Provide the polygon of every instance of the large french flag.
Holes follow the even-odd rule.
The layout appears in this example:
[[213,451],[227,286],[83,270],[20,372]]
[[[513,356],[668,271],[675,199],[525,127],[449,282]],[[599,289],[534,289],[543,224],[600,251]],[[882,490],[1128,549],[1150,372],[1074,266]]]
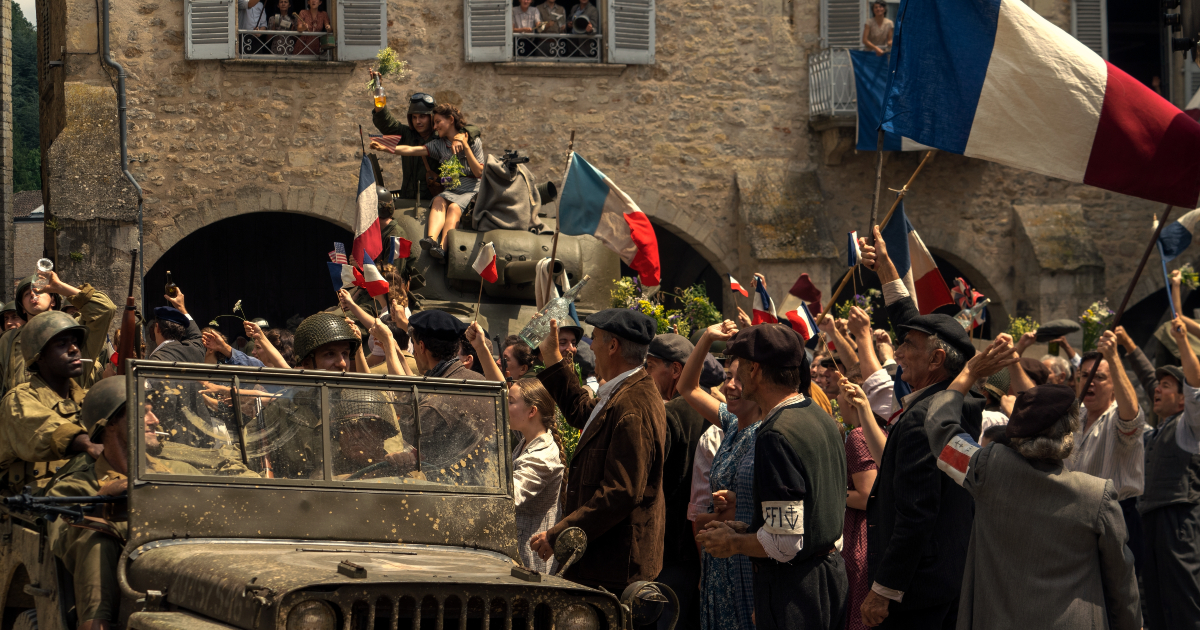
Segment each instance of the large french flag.
[[1200,124],[1044,18],[1020,0],[905,0],[895,25],[892,76],[885,105],[883,129],[939,149],[1185,208],[1200,207]]
[[855,83],[857,126],[856,151],[875,151],[881,149],[887,151],[910,151],[930,148],[893,133],[885,132],[884,147],[878,147],[878,130],[882,121],[885,99],[890,75],[889,70],[890,55],[877,55],[871,51],[846,50],[851,59]]
[[921,314],[930,314],[940,307],[954,303],[949,290],[937,267],[929,251],[906,216],[902,200],[893,215],[881,231],[887,247],[888,254]]
[[639,274],[641,283],[648,288],[657,288],[661,281],[657,239],[650,221],[633,200],[616,186],[610,179],[577,154],[572,152],[559,201],[559,224],[561,232],[568,235],[593,235],[617,254],[623,261]]
[[354,238],[352,248],[351,263],[357,266],[363,265],[365,258],[377,259],[383,250],[382,245],[378,211],[378,195],[376,191],[376,182],[370,161],[364,155],[361,164],[358,186],[357,201],[357,209],[354,228]]
[[775,304],[760,281],[756,277],[755,282],[755,293],[753,298],[752,311],[752,325],[757,325],[767,323],[778,323],[778,318]]

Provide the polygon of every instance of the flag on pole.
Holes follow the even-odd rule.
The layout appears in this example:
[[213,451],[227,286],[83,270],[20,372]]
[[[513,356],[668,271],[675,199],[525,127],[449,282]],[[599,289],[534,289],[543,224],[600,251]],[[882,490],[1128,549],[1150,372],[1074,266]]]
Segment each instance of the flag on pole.
[[1169,262],[1180,255],[1191,243],[1196,229],[1196,225],[1200,218],[1200,208],[1188,212],[1175,221],[1164,226],[1159,236],[1158,243],[1161,255],[1165,262]]
[[1187,209],[1200,205],[1200,124],[1136,79],[1123,72],[1019,0],[905,0],[895,26],[891,75],[883,117],[884,130],[939,149]]
[[639,274],[640,281],[652,294],[661,282],[657,239],[650,221],[633,200],[618,188],[613,181],[577,154],[572,152],[559,200],[559,225],[561,233],[569,235],[593,235],[618,255],[623,261]]
[[498,275],[496,263],[497,256],[492,242],[488,242],[483,244],[475,260],[472,264],[472,268],[481,276],[481,278],[489,283],[494,283],[498,280]]
[[881,231],[889,255],[914,302],[921,314],[929,314],[941,306],[953,304],[953,300],[932,256],[906,216],[902,200],[890,220]]
[[358,266],[363,265],[366,258],[376,259],[382,251],[382,246],[378,212],[378,197],[373,169],[368,158],[364,155],[361,163],[358,186],[357,201],[357,209],[354,226],[354,237],[351,260],[353,265]]
[[778,323],[778,319],[776,309],[772,300],[760,281],[756,277],[755,282],[755,294],[753,299],[752,312],[752,325],[757,325],[765,323]]
[[347,259],[345,249],[343,244],[339,242],[335,242],[333,251],[329,252],[330,261],[337,264],[347,264]]
[[745,297],[749,297],[748,291],[740,285],[740,284],[732,275],[728,275],[731,291],[741,293]]
[[851,231],[848,235],[847,266],[852,268],[858,265],[861,259],[861,250],[858,243],[857,231]]
[[361,270],[349,264],[340,264],[332,262],[327,263],[334,290],[349,289],[353,287],[360,287],[365,289],[371,297],[387,294],[390,286],[380,273],[372,260],[367,256]]
[[806,342],[819,333],[814,319],[806,304],[802,304],[794,310],[786,312],[786,316],[791,327],[802,336]]
[[350,289],[355,286],[356,274],[356,270],[349,264],[329,262],[327,265],[335,292],[342,289]]
[[785,311],[792,310],[802,302],[808,302],[810,313],[820,314],[822,309],[821,303],[822,293],[811,280],[807,273],[801,273],[797,280],[789,290],[788,295],[781,306]]
[[389,149],[394,151],[396,147],[402,143],[404,137],[397,135],[373,135],[369,134],[368,136],[372,141],[380,144]]
[[407,259],[411,254],[412,241],[401,237],[392,236],[387,239],[385,250],[385,261],[389,264],[394,264],[397,259]]
[[[890,55],[877,55],[871,51],[848,50],[851,61],[855,83],[857,126],[856,151],[877,151],[878,131],[883,120],[884,105],[888,84]],[[883,151],[908,151],[926,149],[929,148],[893,132],[885,131]]]

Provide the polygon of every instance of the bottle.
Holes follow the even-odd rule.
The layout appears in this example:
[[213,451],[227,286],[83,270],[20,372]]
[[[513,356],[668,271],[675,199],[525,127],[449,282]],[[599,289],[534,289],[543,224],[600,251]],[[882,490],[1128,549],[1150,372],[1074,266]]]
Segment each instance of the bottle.
[[374,102],[377,109],[385,108],[387,100],[382,83],[382,78],[380,77],[376,79],[376,86],[374,92]]
[[171,273],[168,269],[166,273],[166,282],[164,290],[165,294],[172,298],[176,297],[178,293],[178,288],[172,279]]
[[955,318],[969,334],[977,322],[982,321],[982,312],[990,302],[989,298],[984,298],[976,303],[970,310],[964,309],[957,314]]
[[[41,258],[36,263],[38,272],[49,272],[53,270],[54,266],[52,260],[45,258]],[[48,279],[38,275],[33,284],[33,288],[35,292],[41,292],[47,287],[49,282]]]
[[537,349],[540,344],[550,333],[550,320],[557,320],[559,326],[570,325],[569,313],[571,304],[575,301],[590,278],[586,276],[565,293],[562,297],[554,298],[538,313],[534,316],[518,335],[530,348]]

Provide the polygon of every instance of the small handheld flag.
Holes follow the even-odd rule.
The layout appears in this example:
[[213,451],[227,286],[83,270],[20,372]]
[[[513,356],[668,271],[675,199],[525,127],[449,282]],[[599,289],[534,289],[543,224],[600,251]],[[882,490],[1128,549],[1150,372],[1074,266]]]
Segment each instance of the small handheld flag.
[[492,242],[488,242],[482,246],[475,260],[471,267],[479,274],[481,278],[489,283],[494,283],[498,280],[498,275],[496,263],[496,253]]
[[354,269],[355,279],[354,285],[364,288],[372,298],[373,297],[386,294],[389,289],[389,284],[382,276],[370,256],[364,253],[362,270]]
[[786,316],[791,327],[802,336],[806,342],[818,333],[816,323],[806,304],[801,304],[797,309],[787,312]]
[[847,266],[852,268],[858,265],[861,259],[861,250],[858,243],[857,231],[851,231],[848,235]]
[[752,309],[752,325],[757,325],[765,323],[779,323],[775,306],[769,295],[762,284],[761,280],[756,278],[755,283],[755,294]]
[[730,286],[731,291],[741,293],[745,297],[749,297],[748,291],[740,285],[740,284],[732,275],[728,275]]
[[339,242],[335,242],[333,251],[329,252],[329,257],[331,262],[341,265],[342,264],[347,264],[347,259],[344,245]]
[[397,259],[407,259],[411,254],[412,241],[401,237],[394,237],[389,237],[389,245],[387,253],[387,258],[386,262],[393,265]]
[[351,265],[332,262],[328,262],[327,265],[335,292],[342,289],[349,289],[355,286],[355,270]]
[[354,225],[354,239],[352,247],[352,261],[356,266],[365,263],[365,259],[378,257],[382,250],[382,246],[378,210],[378,198],[377,187],[373,169],[368,156],[364,154],[361,162],[357,194],[357,204]]

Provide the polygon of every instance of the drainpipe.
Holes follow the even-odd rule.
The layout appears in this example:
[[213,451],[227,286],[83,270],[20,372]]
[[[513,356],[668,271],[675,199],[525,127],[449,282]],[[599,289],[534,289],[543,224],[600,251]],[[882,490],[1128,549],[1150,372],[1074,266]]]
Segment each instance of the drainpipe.
[[116,93],[118,108],[120,160],[122,172],[135,189],[137,197],[138,244],[139,280],[141,287],[141,305],[145,309],[144,267],[143,190],[129,170],[128,159],[127,109],[125,81],[127,76],[124,67],[110,56],[110,0],[103,0],[104,26],[102,33],[102,42],[101,57],[103,62],[117,71]]

